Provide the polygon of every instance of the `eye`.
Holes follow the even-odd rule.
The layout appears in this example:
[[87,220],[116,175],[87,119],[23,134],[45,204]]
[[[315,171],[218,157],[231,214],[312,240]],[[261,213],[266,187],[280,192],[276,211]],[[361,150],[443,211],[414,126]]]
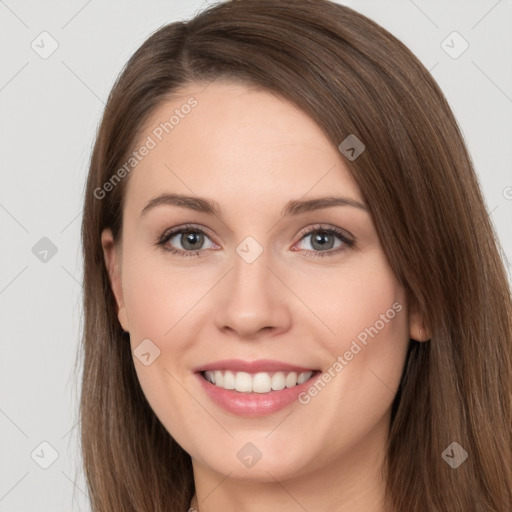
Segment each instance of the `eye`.
[[[220,247],[211,241],[205,231],[199,228],[188,225],[177,227],[163,233],[156,244],[172,254],[184,257],[199,257],[202,251],[205,240],[210,240],[210,249]],[[305,232],[303,232],[299,243],[310,238],[309,246],[313,249],[304,249],[309,253],[315,257],[333,256],[355,245],[355,241],[346,233],[338,228],[317,225]],[[181,245],[181,248],[176,248],[175,245]],[[338,245],[334,245],[338,239]],[[292,250],[297,251],[297,249],[292,248]]]
[[[209,238],[203,230],[192,226],[183,226],[165,232],[156,243],[170,253],[185,257],[197,257],[203,248],[205,238],[209,240]],[[183,247],[177,249],[172,246],[177,244]],[[206,248],[212,248],[216,245],[211,242],[211,246]]]
[[[301,236],[301,241],[304,240],[310,239],[309,245],[312,249],[305,249],[315,257],[333,256],[355,245],[355,241],[344,232],[338,228],[331,227],[327,228],[320,226],[314,226],[314,227]],[[340,243],[335,246],[336,240],[337,238]]]

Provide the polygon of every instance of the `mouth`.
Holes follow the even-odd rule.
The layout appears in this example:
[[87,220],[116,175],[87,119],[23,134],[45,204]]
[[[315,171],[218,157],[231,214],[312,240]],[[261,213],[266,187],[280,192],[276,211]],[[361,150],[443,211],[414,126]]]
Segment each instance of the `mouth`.
[[205,380],[216,387],[226,390],[235,391],[241,393],[253,393],[263,394],[281,391],[287,388],[294,388],[301,385],[314,378],[322,372],[318,369],[299,372],[297,371],[285,371],[263,372],[252,373],[241,371],[226,370],[206,370],[197,372]]
[[281,361],[266,359],[247,361],[239,359],[224,359],[197,367],[192,370],[196,376],[201,389],[212,402],[226,411],[237,416],[248,418],[261,417],[275,413],[293,404],[306,389],[313,385],[313,381],[323,371]]

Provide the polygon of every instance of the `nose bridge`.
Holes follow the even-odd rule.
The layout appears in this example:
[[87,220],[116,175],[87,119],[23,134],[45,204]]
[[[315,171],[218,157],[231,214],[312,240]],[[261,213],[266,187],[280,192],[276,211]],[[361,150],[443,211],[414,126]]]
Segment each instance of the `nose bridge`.
[[219,328],[229,328],[237,332],[241,336],[249,336],[264,328],[271,328],[279,330],[287,326],[290,318],[283,286],[268,267],[272,267],[271,252],[253,237],[247,236],[235,249],[232,270],[227,277],[227,282],[224,287],[225,294],[218,310],[217,324]]
[[241,285],[242,289],[246,288],[249,293],[251,289],[257,291],[268,289],[269,285],[269,278],[272,274],[268,268],[271,264],[269,251],[260,244],[252,237],[248,237],[235,248],[236,255],[233,260],[234,269],[232,278],[234,282],[233,285],[239,288]]
[[[269,293],[273,287],[271,281],[273,276],[268,267],[272,265],[270,251],[260,243],[253,236],[247,236],[235,249],[235,255],[232,262],[234,266],[231,278],[232,282],[232,296],[237,296],[238,299],[249,304],[254,301],[260,299],[268,302],[270,298]],[[258,295],[252,298],[252,294]]]

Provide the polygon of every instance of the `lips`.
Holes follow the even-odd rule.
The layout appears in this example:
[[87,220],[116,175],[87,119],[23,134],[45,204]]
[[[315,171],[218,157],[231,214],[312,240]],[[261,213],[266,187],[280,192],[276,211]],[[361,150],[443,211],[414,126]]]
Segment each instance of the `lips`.
[[[321,370],[274,360],[262,359],[250,362],[237,359],[230,359],[217,361],[196,367],[193,371],[201,388],[214,404],[225,410],[239,417],[259,417],[274,413],[294,403],[299,395],[311,384],[313,378],[320,374]],[[232,388],[230,384],[227,389],[216,385],[208,380],[207,376],[211,378],[213,373],[224,379],[226,374],[237,375],[232,387],[239,387],[242,392]],[[296,382],[283,386],[283,382],[278,382],[283,374],[290,374],[297,377]],[[256,383],[256,391],[246,388],[246,384],[261,380],[262,378],[267,380],[266,387],[260,382]],[[268,388],[268,381],[272,377],[272,389]],[[241,375],[244,382],[236,382]],[[298,378],[299,374],[303,374],[303,378]]]
[[224,370],[229,370],[233,372],[244,372],[254,374],[254,373],[267,372],[267,373],[280,371],[301,373],[309,371],[316,371],[316,368],[295,365],[276,360],[262,359],[254,361],[245,361],[238,359],[227,359],[225,360],[220,360],[197,367],[192,370],[195,373],[207,371]]
[[254,392],[242,392],[232,389],[226,389],[219,387],[205,379],[202,372],[197,372],[194,374],[200,387],[215,405],[234,415],[241,417],[259,417],[275,413],[291,405],[297,401],[299,395],[304,392],[320,372],[320,371],[314,373],[311,378],[290,388],[286,387],[280,390],[273,390],[264,393]]

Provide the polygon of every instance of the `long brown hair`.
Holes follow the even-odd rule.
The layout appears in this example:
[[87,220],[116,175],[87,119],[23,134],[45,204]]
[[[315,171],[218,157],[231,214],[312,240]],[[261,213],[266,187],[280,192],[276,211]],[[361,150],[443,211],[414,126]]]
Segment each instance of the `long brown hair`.
[[[129,176],[120,181],[101,199],[96,193],[116,172],[129,154],[144,121],[177,90],[191,83],[207,83],[218,78],[236,79],[280,94],[311,116],[336,146],[353,133],[367,148],[357,159],[345,161],[369,208],[383,249],[411,304],[420,310],[431,339],[423,343],[411,341],[400,387],[393,404],[387,460],[387,490],[397,511],[508,512],[512,509],[512,340],[511,297],[501,246],[493,229],[465,143],[445,97],[431,75],[407,47],[380,26],[351,9],[325,0],[245,0],[225,2],[208,8],[189,21],[168,24],[151,35],[129,60],[111,91],[92,154],[84,201],[82,236],[84,264],[84,320],[82,346],[83,368],[80,409],[82,455],[92,508],[96,512],[185,512],[195,489],[190,457],[172,438],[149,407],[136,376],[128,336],[121,328],[104,260],[100,237],[103,228],[111,228],[117,242],[122,230],[123,195]],[[455,441],[468,453],[468,459],[455,470],[443,460],[442,452]]]

